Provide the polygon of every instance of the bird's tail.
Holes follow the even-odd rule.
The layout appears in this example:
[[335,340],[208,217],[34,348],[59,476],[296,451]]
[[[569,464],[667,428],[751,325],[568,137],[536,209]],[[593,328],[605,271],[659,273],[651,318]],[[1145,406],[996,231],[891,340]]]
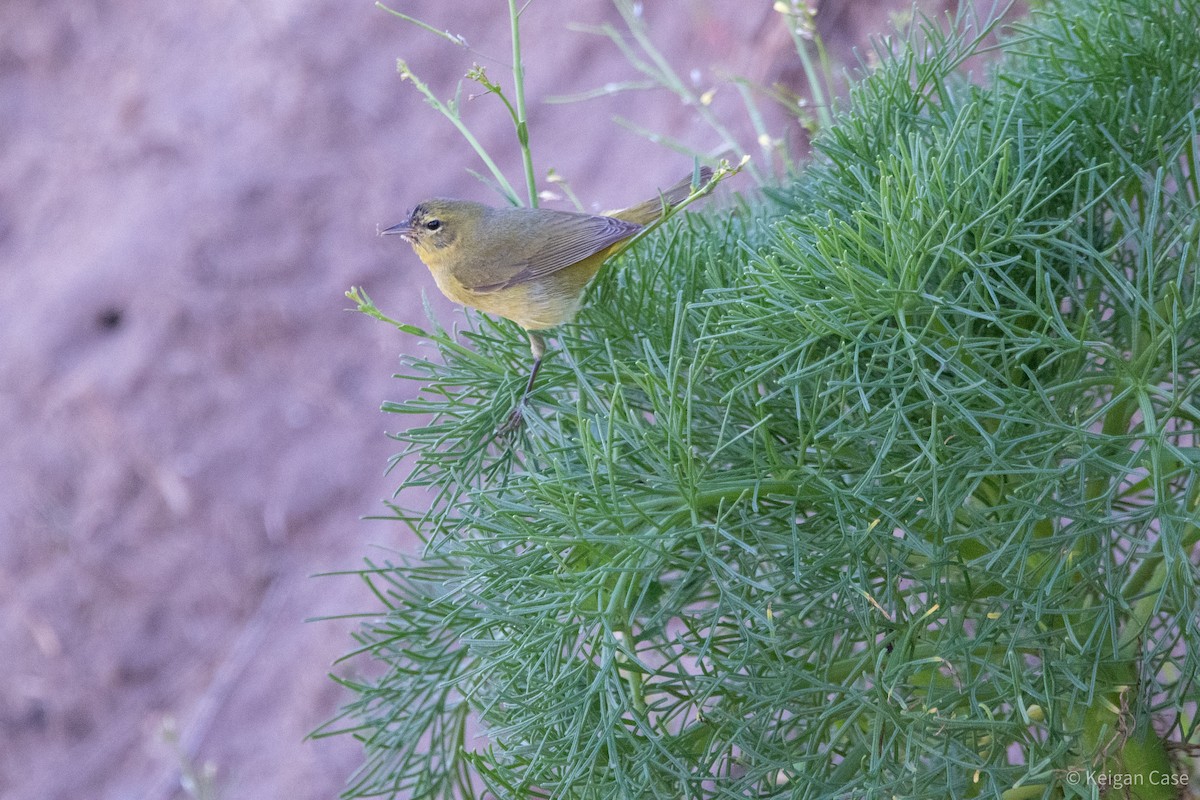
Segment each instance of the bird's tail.
[[[624,209],[604,213],[604,215],[641,225],[646,225],[661,217],[666,209],[674,206],[686,198],[692,191],[692,175],[689,176],[667,189],[663,190],[654,198]],[[706,185],[712,178],[712,170],[706,166],[699,169],[699,187]]]

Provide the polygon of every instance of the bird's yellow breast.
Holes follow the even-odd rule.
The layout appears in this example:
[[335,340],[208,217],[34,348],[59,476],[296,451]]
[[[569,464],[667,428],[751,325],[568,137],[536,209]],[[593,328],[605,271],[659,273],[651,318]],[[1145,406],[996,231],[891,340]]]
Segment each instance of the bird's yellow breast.
[[[422,257],[440,291],[452,301],[509,319],[526,329],[535,330],[550,328],[569,322],[579,310],[586,287],[618,244],[607,248],[546,277],[490,291],[476,291],[464,285],[455,269],[456,264],[447,264],[434,257],[427,260]],[[477,265],[468,274],[477,274],[481,270]]]

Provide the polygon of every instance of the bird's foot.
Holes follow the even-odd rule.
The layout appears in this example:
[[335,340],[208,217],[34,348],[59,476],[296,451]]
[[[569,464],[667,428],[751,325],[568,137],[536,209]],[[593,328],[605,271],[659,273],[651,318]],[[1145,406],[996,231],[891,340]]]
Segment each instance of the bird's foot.
[[505,420],[496,429],[496,436],[505,438],[517,432],[525,424],[524,411],[528,404],[527,399],[522,398],[514,407]]

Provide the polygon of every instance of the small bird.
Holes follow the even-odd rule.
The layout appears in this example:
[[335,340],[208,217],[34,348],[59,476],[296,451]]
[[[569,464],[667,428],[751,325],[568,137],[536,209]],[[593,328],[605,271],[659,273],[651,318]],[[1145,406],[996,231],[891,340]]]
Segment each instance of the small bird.
[[[625,209],[593,215],[535,208],[496,208],[474,202],[442,198],[430,199],[416,206],[406,221],[383,230],[381,235],[398,235],[407,241],[432,274],[440,291],[452,301],[512,320],[526,330],[534,363],[524,391],[501,433],[521,424],[520,406],[527,402],[546,350],[540,331],[571,321],[579,309],[587,286],[603,264],[623,243],[687,197],[693,189],[690,176],[651,199]],[[712,170],[700,168],[698,187],[711,181]]]

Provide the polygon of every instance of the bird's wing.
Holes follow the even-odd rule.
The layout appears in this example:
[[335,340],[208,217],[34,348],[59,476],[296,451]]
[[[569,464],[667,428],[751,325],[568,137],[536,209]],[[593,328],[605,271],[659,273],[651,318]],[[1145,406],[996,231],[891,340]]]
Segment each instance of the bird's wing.
[[538,209],[537,214],[536,226],[524,227],[520,249],[525,251],[520,261],[501,265],[494,264],[486,271],[477,271],[478,280],[464,282],[465,287],[476,292],[492,292],[535,281],[578,263],[609,246],[635,234],[643,226],[608,217]]

